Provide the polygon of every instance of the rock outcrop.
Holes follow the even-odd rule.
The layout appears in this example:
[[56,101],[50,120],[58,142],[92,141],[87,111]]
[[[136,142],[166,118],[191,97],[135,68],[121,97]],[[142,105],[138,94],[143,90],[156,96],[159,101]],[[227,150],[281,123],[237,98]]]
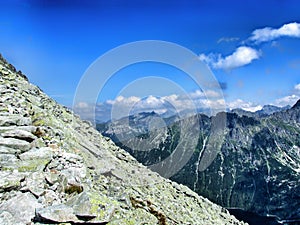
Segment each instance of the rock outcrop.
[[166,179],[151,171],[138,162],[125,151],[116,146],[110,139],[102,137],[88,122],[82,121],[68,109],[58,104],[46,95],[37,87],[29,83],[26,77],[0,57],[0,224],[50,224],[54,223],[75,224],[208,224],[243,224],[230,215],[227,210],[196,194],[188,188]]

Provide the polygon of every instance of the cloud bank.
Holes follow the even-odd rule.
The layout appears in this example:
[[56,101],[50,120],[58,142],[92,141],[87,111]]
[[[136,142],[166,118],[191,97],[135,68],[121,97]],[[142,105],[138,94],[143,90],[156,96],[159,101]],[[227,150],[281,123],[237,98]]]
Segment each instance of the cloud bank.
[[[154,112],[163,116],[166,117],[173,115],[189,116],[196,113],[204,113],[208,115],[212,115],[216,112],[238,108],[245,109],[243,110],[254,112],[261,109],[263,106],[252,102],[249,102],[239,99],[229,102],[225,102],[224,98],[216,92],[212,90],[205,93],[200,90],[196,90],[196,91],[189,93],[185,96],[176,94],[158,97],[150,95],[145,98],[142,98],[134,96],[129,97],[119,96],[114,100],[110,100],[96,105],[96,121],[99,122],[105,122],[109,120],[112,120],[143,112]],[[85,103],[79,103],[74,109],[75,112],[81,116],[81,118],[88,120],[94,120],[90,116],[92,115],[91,110],[95,109],[92,105]],[[288,102],[283,100],[277,100],[281,103]]]
[[[93,105],[83,102],[80,103],[73,108],[74,112],[80,115],[82,119],[93,121],[96,119],[97,123],[116,119],[143,112],[151,112],[153,111],[165,117],[176,115],[181,115],[188,116],[197,113],[204,113],[208,115],[212,115],[218,111],[231,110],[237,108],[252,112],[262,109],[262,105],[255,103],[238,99],[229,102],[225,102],[224,98],[217,92],[213,90],[210,90],[205,93],[200,90],[195,91],[184,95],[178,95],[176,94],[159,97],[150,95],[144,98],[133,96],[128,97],[120,96],[113,100],[108,100],[102,103],[97,103],[96,107]],[[276,99],[273,104],[281,107],[289,105],[292,106],[300,99],[300,82],[294,86],[289,95]],[[92,110],[96,110],[96,118],[93,118]]]
[[82,102],[73,107],[74,112],[81,116],[82,119],[93,120],[92,116],[93,116],[92,110],[96,110],[96,121],[101,122],[107,121],[113,119],[118,119],[126,116],[143,112],[151,112],[153,111],[159,114],[172,115],[177,114],[189,114],[196,113],[200,111],[204,111],[208,114],[213,113],[218,110],[221,111],[225,109],[225,102],[220,93],[212,89],[205,92],[205,93],[199,90],[183,95],[174,94],[160,97],[150,95],[144,98],[133,96],[128,97],[120,96],[113,100],[108,100],[102,103],[97,103],[96,108],[91,104]]

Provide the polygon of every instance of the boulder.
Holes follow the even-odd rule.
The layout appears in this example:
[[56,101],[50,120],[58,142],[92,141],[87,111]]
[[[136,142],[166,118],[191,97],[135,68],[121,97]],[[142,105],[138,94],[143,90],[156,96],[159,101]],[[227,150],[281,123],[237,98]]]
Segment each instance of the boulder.
[[13,138],[6,138],[0,137],[0,147],[2,146],[14,149],[17,150],[14,152],[19,153],[24,152],[29,150],[31,147],[30,143],[29,143],[26,141]]
[[37,208],[41,207],[37,200],[32,194],[28,192],[24,193],[19,192],[16,196],[4,202],[0,205],[0,224],[12,225],[19,224],[30,224],[35,215],[35,208]]
[[39,171],[43,171],[48,163],[52,160],[53,152],[51,148],[47,147],[43,147],[41,148],[36,148],[32,149],[29,151],[19,155],[20,160],[21,159],[18,163],[18,170],[22,172],[27,171],[32,171],[30,172]]
[[71,207],[64,205],[66,204],[61,204],[59,205],[55,205],[44,208],[40,208],[36,209],[35,215],[35,219],[36,221],[45,222],[59,223],[74,222],[78,222],[78,220],[76,216],[74,215],[73,210]]
[[22,126],[31,125],[31,118],[27,117],[25,117],[18,115],[10,115],[8,116],[0,116],[0,126],[8,126],[15,125]]
[[98,194],[100,193],[84,192],[72,198],[64,204],[55,205],[43,208],[36,209],[36,216],[35,220],[38,221],[50,222],[61,223],[72,222],[70,223],[101,224],[105,224],[110,222],[112,216],[115,211],[115,207],[112,200],[104,196]]
[[107,197],[95,192],[82,192],[82,193],[69,200],[66,204],[72,207],[74,211],[74,214],[80,219],[84,221],[88,221],[94,223],[108,223],[113,215],[115,211],[118,204],[118,203]]
[[30,191],[34,196],[38,197],[45,193],[45,177],[43,173],[37,172],[32,172],[34,173],[30,173],[27,177],[26,175],[25,181],[22,184],[23,186],[21,190],[22,191]]
[[6,171],[0,171],[0,192],[8,191],[10,190],[17,189],[20,187],[21,181],[22,180],[25,178],[25,175],[21,173],[18,173]]

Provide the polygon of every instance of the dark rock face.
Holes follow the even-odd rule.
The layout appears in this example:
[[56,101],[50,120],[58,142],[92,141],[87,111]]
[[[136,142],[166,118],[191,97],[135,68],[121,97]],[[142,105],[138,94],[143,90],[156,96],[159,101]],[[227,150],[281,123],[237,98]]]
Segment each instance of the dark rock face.
[[9,64],[0,55],[0,225],[27,224],[173,224],[243,224],[230,215],[227,210],[198,195],[186,187],[165,179],[149,170],[138,162],[125,151],[116,146],[112,141],[102,136],[93,128],[89,122],[80,120],[77,116],[45,95],[39,88],[29,83],[24,75]]
[[300,101],[299,99],[293,107],[292,106],[293,109],[298,108],[300,107]]
[[[265,111],[270,110],[263,116],[238,114],[232,113],[226,113],[226,120],[225,137],[220,151],[210,166],[204,171],[199,170],[198,166],[203,153],[207,147],[206,141],[210,133],[211,123],[214,119],[203,115],[199,115],[199,140],[192,156],[187,164],[170,179],[186,185],[196,192],[225,207],[238,209],[264,217],[269,216],[271,221],[294,221],[300,219],[300,104],[300,99],[292,108],[278,110],[278,108],[266,107]],[[150,165],[162,159],[172,153],[180,135],[180,121],[175,122],[162,129],[152,130],[151,136],[153,140],[160,140],[154,137],[165,137],[164,141],[156,143],[156,147],[150,151],[145,152],[132,150],[117,139],[117,135],[115,127],[123,127],[123,131],[117,129],[117,132],[125,132],[129,129],[134,130],[135,128],[123,126],[121,121],[104,125],[106,129],[100,131],[105,135],[112,138],[116,143],[124,148],[145,165]],[[139,124],[136,117],[134,123]],[[143,148],[141,142],[138,148]],[[147,131],[144,135],[148,135]]]

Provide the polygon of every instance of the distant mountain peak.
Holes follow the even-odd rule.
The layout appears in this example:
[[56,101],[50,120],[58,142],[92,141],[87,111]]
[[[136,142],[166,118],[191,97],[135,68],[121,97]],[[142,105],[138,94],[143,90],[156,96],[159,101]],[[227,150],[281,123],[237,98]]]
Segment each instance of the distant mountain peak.
[[276,106],[269,104],[268,105],[264,105],[262,109],[271,109],[269,108],[276,109],[280,109],[281,107]]

